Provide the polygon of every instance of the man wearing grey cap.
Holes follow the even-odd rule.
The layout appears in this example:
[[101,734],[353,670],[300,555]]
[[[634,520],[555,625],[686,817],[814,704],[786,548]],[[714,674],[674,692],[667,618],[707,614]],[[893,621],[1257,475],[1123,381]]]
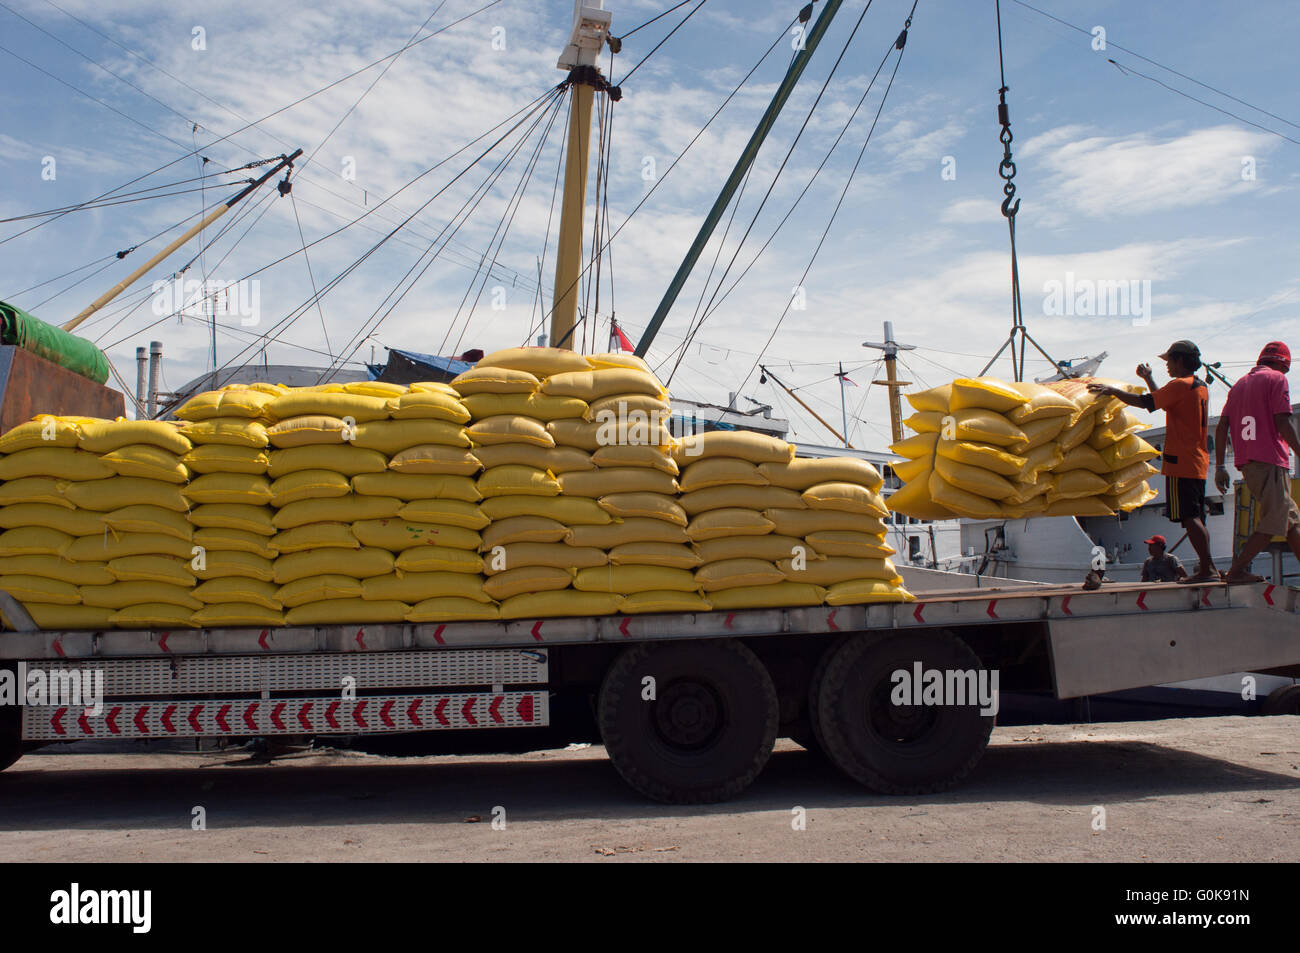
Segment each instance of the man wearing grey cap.
[[1194,375],[1201,365],[1200,349],[1190,340],[1175,341],[1163,355],[1171,381],[1157,389],[1149,364],[1139,365],[1136,371],[1152,392],[1137,396],[1107,385],[1090,382],[1089,391],[1115,397],[1131,406],[1141,407],[1150,412],[1160,409],[1166,411],[1166,436],[1163,450],[1161,471],[1166,477],[1166,495],[1169,520],[1182,525],[1199,560],[1198,571],[1178,581],[1189,585],[1217,581],[1219,577],[1211,558],[1208,532],[1204,524],[1206,479],[1208,474],[1208,387]]

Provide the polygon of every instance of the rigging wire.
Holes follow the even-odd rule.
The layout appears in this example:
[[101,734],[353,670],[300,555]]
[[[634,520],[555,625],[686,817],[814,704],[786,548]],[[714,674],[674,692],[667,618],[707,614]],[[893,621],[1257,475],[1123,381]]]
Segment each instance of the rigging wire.
[[699,0],[696,6],[657,44],[620,79],[617,85],[621,86],[652,56],[704,5],[707,0]]
[[673,12],[683,6],[689,4],[692,0],[681,0],[681,2],[666,10],[628,32],[621,35],[617,39],[621,41],[625,40],[640,30]]

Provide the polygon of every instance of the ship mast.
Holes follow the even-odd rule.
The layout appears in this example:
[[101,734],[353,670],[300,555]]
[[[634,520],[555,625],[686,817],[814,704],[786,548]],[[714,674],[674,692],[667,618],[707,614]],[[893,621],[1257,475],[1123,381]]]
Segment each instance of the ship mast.
[[556,66],[568,70],[571,101],[567,138],[564,188],[557,251],[550,340],[551,346],[574,349],[574,331],[577,323],[578,287],[582,266],[583,231],[591,133],[591,118],[594,92],[606,84],[595,64],[608,36],[611,14],[603,9],[603,0],[575,0],[574,22],[570,38]]

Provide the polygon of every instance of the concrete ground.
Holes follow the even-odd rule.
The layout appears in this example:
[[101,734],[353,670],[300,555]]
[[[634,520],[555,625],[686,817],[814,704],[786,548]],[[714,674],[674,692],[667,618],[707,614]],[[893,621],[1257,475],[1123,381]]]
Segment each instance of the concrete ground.
[[[965,783],[945,794],[915,797],[876,796],[846,779],[820,758],[783,739],[757,782],[735,802],[679,808],[646,801],[625,786],[598,746],[506,756],[389,757],[334,750],[290,752],[267,763],[243,751],[100,751],[85,743],[33,752],[0,776],[0,857],[14,861],[625,861],[1042,861],[1300,861],[1300,717],[1226,717],[1094,725],[997,728],[985,758]],[[202,808],[207,830],[191,829],[197,808]]]

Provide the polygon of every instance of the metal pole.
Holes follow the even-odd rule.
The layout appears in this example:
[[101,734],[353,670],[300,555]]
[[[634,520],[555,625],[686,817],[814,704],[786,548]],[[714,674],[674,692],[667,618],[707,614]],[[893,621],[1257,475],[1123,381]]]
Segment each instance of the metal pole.
[[804,48],[797,52],[785,76],[722,189],[636,347],[635,356],[644,357],[736,191],[822,38],[842,4],[842,0],[827,0],[825,8],[805,40]]
[[146,347],[136,347],[137,375],[135,398],[137,418],[143,418],[146,414],[147,390],[147,371],[148,353]]
[[843,442],[846,448],[854,449],[845,436],[839,432],[805,402],[791,389],[777,378],[769,369],[760,364],[760,369],[763,374],[769,377],[793,399],[838,439]]
[[149,376],[147,400],[147,416],[151,419],[155,416],[157,409],[159,384],[163,349],[162,341],[151,341],[149,349]]
[[845,376],[841,362],[839,362],[839,371],[838,376],[840,385],[842,413],[842,425],[845,447],[848,448],[847,433],[848,435],[845,389]]

